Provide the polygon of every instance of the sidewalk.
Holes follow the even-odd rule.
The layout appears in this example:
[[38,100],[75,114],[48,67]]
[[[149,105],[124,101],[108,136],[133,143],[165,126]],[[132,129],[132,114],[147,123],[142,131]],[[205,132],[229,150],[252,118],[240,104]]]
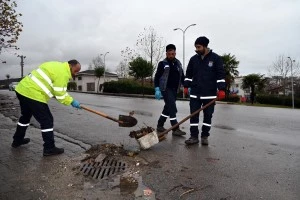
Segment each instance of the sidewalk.
[[65,148],[65,153],[59,156],[47,157],[42,157],[43,144],[40,130],[29,126],[26,137],[30,137],[31,141],[29,144],[15,149],[11,147],[12,138],[16,124],[10,119],[0,114],[0,152],[0,171],[1,175],[0,182],[0,199],[82,199],[82,189],[79,188],[83,185],[83,176],[76,176],[71,164],[74,160],[70,159],[76,155],[79,155],[85,150],[77,145],[65,141],[59,138],[55,138],[57,146]]
[[[31,140],[29,144],[14,148],[11,147],[12,139],[20,113],[17,98],[0,95],[0,175],[0,199],[10,200],[23,199],[21,200],[44,199],[68,199],[72,200],[79,199],[103,199],[116,200],[143,199],[143,191],[148,188],[142,184],[142,179],[138,175],[138,169],[134,169],[135,163],[140,161],[136,161],[135,158],[127,157],[123,157],[128,166],[127,167],[126,173],[117,175],[107,179],[96,180],[84,175],[79,169],[82,165],[82,159],[86,157],[85,150],[90,149],[90,145],[74,139],[55,131],[55,136],[56,146],[65,148],[65,152],[60,155],[47,157],[43,157],[43,142],[40,129],[30,125],[27,130],[26,134]],[[140,182],[137,186],[135,182],[130,182],[133,176]],[[127,192],[132,190],[132,184],[137,187],[134,188],[135,192]]]
[[77,171],[74,170],[74,163],[79,163],[79,159],[75,157],[80,156],[89,146],[72,140],[58,133],[55,133],[56,137],[55,136],[56,146],[65,148],[65,153],[59,156],[47,157],[43,157],[42,153],[43,149],[43,142],[40,130],[31,126],[28,127],[26,137],[30,137],[31,141],[29,144],[16,148],[11,148],[12,138],[16,128],[17,116],[19,116],[19,109],[16,98],[12,99],[1,95],[0,100],[0,153],[0,199],[82,199],[83,187],[83,175],[76,175]]

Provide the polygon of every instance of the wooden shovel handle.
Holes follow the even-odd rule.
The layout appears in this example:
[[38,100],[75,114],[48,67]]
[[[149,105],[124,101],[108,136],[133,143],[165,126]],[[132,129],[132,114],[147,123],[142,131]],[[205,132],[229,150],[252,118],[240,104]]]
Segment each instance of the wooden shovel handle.
[[158,137],[161,138],[162,138],[162,136],[166,134],[170,131],[177,127],[181,124],[183,123],[195,115],[201,111],[205,109],[212,104],[218,99],[216,98],[214,99],[208,103],[206,105],[195,111],[191,114],[186,117],[182,120],[173,126],[166,130],[160,133],[158,133]]
[[106,114],[99,111],[96,111],[89,108],[85,106],[80,105],[81,108],[88,111],[96,114],[109,119],[119,123],[123,123],[123,122],[119,120],[109,116]]

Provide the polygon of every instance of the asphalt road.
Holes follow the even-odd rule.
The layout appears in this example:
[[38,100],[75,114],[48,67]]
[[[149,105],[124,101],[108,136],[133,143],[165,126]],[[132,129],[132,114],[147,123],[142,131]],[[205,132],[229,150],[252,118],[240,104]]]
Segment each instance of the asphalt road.
[[[166,140],[146,151],[142,151],[139,156],[151,164],[142,170],[143,183],[154,191],[157,199],[286,199],[300,199],[300,110],[222,104],[218,103],[215,109],[209,147],[198,145],[190,147],[185,147],[184,140],[189,137],[189,133],[185,137],[175,137],[169,134]],[[131,111],[135,111],[135,116],[138,120],[138,126],[131,128],[118,127],[117,123],[89,112],[61,105],[53,100],[50,101],[50,107],[55,120],[55,130],[70,137],[92,145],[107,142],[133,147],[138,147],[136,141],[128,136],[131,130],[137,130],[145,125],[155,127],[163,106],[163,101],[148,99],[124,97],[117,97],[76,93],[70,94],[84,105],[117,118],[119,114],[126,115]],[[179,100],[177,104],[178,112],[177,118],[180,120],[189,114],[189,102]],[[189,132],[189,122],[187,121],[181,127],[184,131]],[[0,91],[5,94],[14,95],[14,92]],[[167,120],[166,128],[171,125]]]

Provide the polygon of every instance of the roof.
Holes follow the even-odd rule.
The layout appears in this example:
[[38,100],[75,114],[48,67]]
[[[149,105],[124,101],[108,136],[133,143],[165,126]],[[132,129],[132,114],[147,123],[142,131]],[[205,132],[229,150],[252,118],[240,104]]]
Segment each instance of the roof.
[[[94,70],[84,70],[86,71],[82,71],[76,74],[76,76],[80,76],[84,75],[91,76],[95,76]],[[109,72],[105,72],[105,76],[108,77],[118,77],[118,75],[114,73]]]

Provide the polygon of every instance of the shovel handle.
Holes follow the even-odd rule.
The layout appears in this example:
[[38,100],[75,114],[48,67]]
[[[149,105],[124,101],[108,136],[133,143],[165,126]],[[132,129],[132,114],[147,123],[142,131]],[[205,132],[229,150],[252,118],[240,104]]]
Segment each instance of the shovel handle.
[[182,120],[173,126],[166,130],[160,133],[158,133],[158,137],[161,138],[162,138],[162,136],[166,134],[170,131],[177,127],[181,124],[183,123],[195,115],[201,111],[205,109],[212,104],[218,99],[216,98],[214,99],[199,109],[193,112],[193,113],[186,117]]
[[89,108],[85,106],[80,105],[81,108],[88,111],[96,114],[106,118],[122,124],[124,122],[122,121],[121,121],[112,117],[111,117],[106,114],[99,111],[96,111]]

